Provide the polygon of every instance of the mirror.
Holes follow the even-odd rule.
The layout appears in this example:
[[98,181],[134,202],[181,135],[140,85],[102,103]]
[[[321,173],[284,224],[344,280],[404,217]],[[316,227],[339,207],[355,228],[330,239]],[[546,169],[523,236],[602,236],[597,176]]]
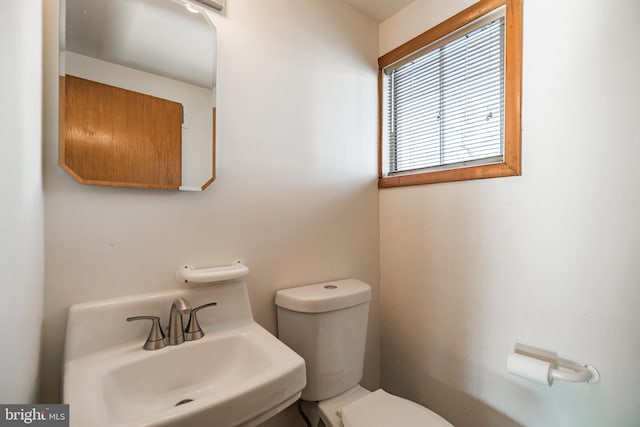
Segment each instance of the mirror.
[[80,183],[88,184],[201,191],[215,180],[216,31],[203,7],[185,0],[61,0],[60,51],[60,122],[59,165]]

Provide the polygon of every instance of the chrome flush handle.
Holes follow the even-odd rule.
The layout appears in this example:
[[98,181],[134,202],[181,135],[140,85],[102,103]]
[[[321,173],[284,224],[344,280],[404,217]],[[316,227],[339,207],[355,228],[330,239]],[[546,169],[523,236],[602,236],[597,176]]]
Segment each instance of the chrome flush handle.
[[204,333],[199,324],[197,318],[197,312],[201,309],[214,306],[218,304],[215,302],[209,302],[211,303],[204,304],[191,310],[190,316],[185,332],[185,341],[192,341],[197,340],[203,337]]

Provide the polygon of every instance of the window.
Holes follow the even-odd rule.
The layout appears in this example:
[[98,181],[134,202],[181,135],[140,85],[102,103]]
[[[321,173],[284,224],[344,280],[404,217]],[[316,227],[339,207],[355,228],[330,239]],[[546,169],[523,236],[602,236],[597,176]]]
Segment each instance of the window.
[[520,175],[521,12],[521,0],[483,0],[385,55],[379,58],[380,122],[379,173],[379,188],[505,176]]

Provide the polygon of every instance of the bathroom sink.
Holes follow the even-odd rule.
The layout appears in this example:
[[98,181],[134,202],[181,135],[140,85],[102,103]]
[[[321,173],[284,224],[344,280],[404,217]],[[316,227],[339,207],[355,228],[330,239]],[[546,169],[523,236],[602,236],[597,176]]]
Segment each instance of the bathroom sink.
[[[304,363],[301,358],[253,320],[247,308],[237,306],[249,303],[246,295],[233,295],[235,290],[247,294],[243,282],[215,290],[228,292],[195,292],[189,289],[146,295],[149,304],[140,304],[133,300],[144,296],[132,297],[73,306],[70,311],[65,352],[64,401],[70,405],[71,426],[217,426],[255,426],[297,400],[305,383]],[[116,334],[104,325],[114,322],[123,335],[130,335],[132,329],[141,330],[123,320],[131,313],[165,314],[176,295],[196,303],[210,300],[217,301],[221,309],[226,300],[227,307],[207,317],[203,311],[200,323],[206,335],[201,339],[152,351],[142,350],[146,330],[134,338],[117,342]],[[103,332],[104,341],[87,332],[92,326]]]
[[[105,401],[115,422],[125,421],[130,417],[143,418],[188,403],[194,406],[208,400],[228,400],[230,394],[242,393],[243,397],[261,385],[261,379],[269,380],[261,373],[267,373],[273,366],[278,364],[279,360],[268,360],[266,356],[273,355],[273,351],[261,348],[261,338],[254,329],[246,333],[219,337],[207,337],[201,341],[171,348],[165,352],[157,352],[149,357],[134,358],[126,364],[114,367],[104,377],[103,390]],[[166,369],[175,365],[179,369]]]

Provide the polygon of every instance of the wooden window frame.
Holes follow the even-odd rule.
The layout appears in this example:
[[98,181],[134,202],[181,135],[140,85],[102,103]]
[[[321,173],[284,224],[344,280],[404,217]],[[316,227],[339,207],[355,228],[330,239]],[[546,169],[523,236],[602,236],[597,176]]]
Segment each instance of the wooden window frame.
[[[378,91],[379,138],[378,143],[378,187],[383,188],[469,180],[521,175],[521,102],[522,68],[522,0],[481,0],[452,17],[430,29],[379,58]],[[504,82],[505,92],[504,109],[504,155],[503,162],[483,165],[387,176],[383,176],[383,89],[384,69],[436,41],[452,33],[503,6],[506,6],[505,15],[505,73]]]

